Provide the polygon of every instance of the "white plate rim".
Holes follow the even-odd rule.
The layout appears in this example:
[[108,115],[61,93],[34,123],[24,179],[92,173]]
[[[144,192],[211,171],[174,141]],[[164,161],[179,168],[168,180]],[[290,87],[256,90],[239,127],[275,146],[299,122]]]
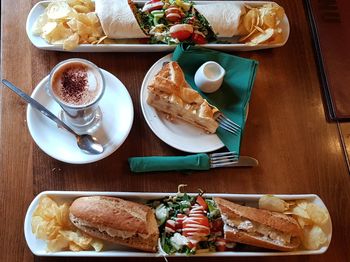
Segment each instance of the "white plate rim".
[[[27,36],[33,45],[39,49],[55,51],[72,52],[169,52],[174,50],[176,46],[172,46],[160,44],[114,44],[94,45],[86,44],[80,45],[72,51],[63,50],[62,45],[55,45],[49,44],[38,36],[33,35],[32,28],[37,16],[35,16],[37,10],[42,5],[51,1],[40,1],[33,6],[27,17],[26,24],[26,30]],[[253,46],[242,44],[205,44],[200,46],[217,50],[230,51],[249,51],[258,50],[281,47],[285,45],[288,40],[290,33],[290,26],[287,14],[282,21],[284,36],[284,40],[282,43],[274,44],[265,44]],[[266,3],[276,3],[272,1],[232,1],[239,3],[245,3],[253,6],[256,5],[260,5]],[[202,1],[198,4],[213,3],[228,2],[226,1]],[[142,3],[146,1],[134,1]]]
[[[100,68],[103,74],[106,74],[113,78],[113,80],[117,82],[118,87],[122,88],[126,99],[129,106],[128,110],[130,110],[130,120],[127,126],[127,128],[122,138],[119,143],[115,143],[108,147],[102,154],[92,155],[88,155],[87,154],[88,158],[74,161],[70,159],[65,158],[64,156],[52,154],[45,149],[39,139],[34,133],[32,125],[31,116],[36,109],[33,108],[28,104],[26,112],[26,120],[28,129],[31,136],[34,141],[39,148],[48,155],[55,159],[60,161],[71,164],[86,164],[95,162],[105,158],[112,154],[124,143],[128,136],[131,130],[133,124],[134,116],[134,112],[133,103],[130,95],[127,89],[123,83],[114,75],[104,69]],[[40,89],[44,88],[45,83],[48,81],[49,75],[47,75],[39,82],[32,92],[31,97],[35,99],[38,93],[43,91]],[[48,119],[44,121],[52,121]],[[45,116],[40,116],[45,119]]]
[[[111,196],[134,200],[137,199],[156,199],[166,197],[171,195],[175,195],[175,193],[147,192],[121,192],[99,191],[43,191],[34,198],[30,204],[27,210],[24,221],[24,233],[27,244],[32,253],[38,256],[67,257],[152,257],[164,256],[157,253],[152,253],[133,251],[103,251],[99,252],[91,251],[79,251],[81,252],[64,251],[53,253],[48,253],[44,250],[39,250],[35,249],[35,243],[31,242],[33,238],[37,241],[43,241],[36,239],[31,230],[31,218],[34,210],[41,196],[46,195],[56,198],[68,198],[73,199],[82,196],[89,196],[98,195]],[[220,257],[224,256],[231,257],[253,257],[276,256],[312,255],[317,255],[325,253],[328,249],[332,238],[332,222],[330,217],[328,225],[329,231],[326,245],[316,250],[301,250],[286,252],[273,251],[267,252],[237,252],[233,251],[229,252],[218,252],[199,254],[194,255],[193,257],[202,256]],[[211,197],[220,197],[235,201],[252,201],[257,202],[260,197],[267,194],[237,194],[205,193],[206,196]],[[275,196],[285,200],[290,200],[305,199],[310,201],[328,210],[321,198],[315,194],[272,194]],[[192,256],[180,255],[167,255],[167,257],[181,256],[186,257],[190,257]],[[197,195],[194,193],[187,193],[191,195]]]
[[[146,122],[155,135],[164,142],[170,146],[174,148],[185,152],[192,153],[205,153],[214,151],[219,149],[225,146],[216,134],[209,134],[206,136],[211,136],[214,141],[211,145],[190,145],[182,143],[177,140],[172,138],[171,133],[165,133],[158,130],[154,123],[159,124],[161,123],[158,116],[153,118],[150,116],[148,116],[148,112],[151,111],[157,114],[155,109],[148,105],[146,101],[147,93],[147,84],[151,76],[156,73],[155,68],[161,64],[165,62],[171,61],[172,54],[168,54],[155,62],[147,72],[144,78],[141,86],[140,95],[140,103],[143,115]],[[190,124],[184,123],[180,123],[184,125],[188,125]]]

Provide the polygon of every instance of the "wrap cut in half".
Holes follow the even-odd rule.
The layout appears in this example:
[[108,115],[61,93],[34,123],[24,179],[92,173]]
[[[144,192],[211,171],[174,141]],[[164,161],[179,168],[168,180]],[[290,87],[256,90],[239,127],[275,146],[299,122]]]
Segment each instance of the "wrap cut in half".
[[134,10],[136,7],[132,1],[128,0],[95,0],[95,9],[96,13],[100,20],[104,33],[110,38],[117,39],[140,38],[146,38],[148,37],[143,31],[140,27],[136,18],[135,19]]
[[214,33],[220,38],[237,36],[242,34],[242,30],[240,27],[241,23],[240,22],[241,17],[245,14],[245,8],[243,4],[232,2],[225,3],[219,3],[199,4],[194,6],[197,11],[207,20],[211,27]]

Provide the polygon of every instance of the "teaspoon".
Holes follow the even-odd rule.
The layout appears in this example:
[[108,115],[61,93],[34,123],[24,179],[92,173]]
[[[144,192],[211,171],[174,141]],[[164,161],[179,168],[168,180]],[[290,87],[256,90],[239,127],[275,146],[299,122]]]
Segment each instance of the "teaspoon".
[[36,109],[44,115],[52,120],[74,135],[76,138],[78,147],[85,153],[90,154],[99,154],[103,153],[104,149],[102,145],[97,142],[96,138],[90,135],[86,134],[79,135],[66,124],[57,117],[46,108],[38,102],[29,96],[6,79],[2,79],[2,83],[22,98],[28,103],[32,105]]

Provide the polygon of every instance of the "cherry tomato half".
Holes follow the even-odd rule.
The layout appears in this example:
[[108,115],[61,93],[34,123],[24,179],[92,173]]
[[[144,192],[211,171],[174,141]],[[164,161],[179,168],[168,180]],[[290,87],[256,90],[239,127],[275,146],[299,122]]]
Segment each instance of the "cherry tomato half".
[[170,31],[171,38],[172,37],[178,39],[179,41],[183,41],[191,37],[192,33],[193,33],[193,29],[192,25],[184,24],[177,24],[172,26],[171,26],[169,31]]
[[160,0],[153,0],[146,2],[142,9],[142,11],[146,12],[150,12],[149,13],[155,10],[159,10],[163,8],[164,3]]
[[198,32],[194,32],[191,38],[192,41],[196,44],[206,44],[207,42],[206,38],[205,37],[202,33]]
[[166,19],[170,22],[175,23],[180,22],[183,16],[183,14],[181,10],[177,7],[171,6],[170,7],[166,9],[165,13]]
[[[197,196],[196,200],[196,204],[197,203],[201,206],[202,206],[204,210],[208,210],[208,206],[203,197],[201,196]],[[193,39],[193,36],[192,37]]]

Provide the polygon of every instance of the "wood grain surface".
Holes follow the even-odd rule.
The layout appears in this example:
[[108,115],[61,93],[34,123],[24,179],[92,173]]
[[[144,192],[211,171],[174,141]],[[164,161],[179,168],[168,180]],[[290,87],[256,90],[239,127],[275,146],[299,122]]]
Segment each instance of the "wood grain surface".
[[[125,84],[134,102],[135,118],[131,133],[123,145],[109,157],[95,163],[83,165],[73,165],[60,162],[48,156],[33,142],[26,125],[26,103],[7,89],[0,87],[0,202],[1,223],[0,230],[0,261],[98,261],[98,259],[72,259],[36,257],[29,250],[24,239],[23,224],[25,213],[34,196],[45,190],[141,191],[150,192],[174,192],[180,182],[188,184],[187,191],[196,191],[201,188],[208,192],[227,193],[314,193],[321,197],[329,209],[333,226],[333,237],[328,251],[323,256],[283,257],[284,261],[344,261],[350,257],[349,245],[350,219],[350,179],[344,152],[350,148],[344,149],[337,124],[326,121],[308,25],[302,1],[276,1],[285,8],[290,22],[291,32],[289,40],[284,47],[264,51],[242,52],[233,52],[233,54],[259,61],[259,67],[251,99],[248,119],[242,143],[241,154],[253,156],[259,160],[260,166],[253,168],[230,168],[184,174],[179,172],[157,173],[135,176],[129,170],[127,159],[132,156],[163,155],[178,155],[183,153],[171,148],[156,137],[144,121],[139,102],[139,92],[143,77],[152,64],[166,54],[162,53],[70,53],[42,51],[31,45],[25,33],[25,20],[31,8],[38,1],[2,0],[1,5],[1,78],[6,78],[30,94],[36,85],[60,61],[73,57],[85,58],[114,74]],[[344,124],[341,128],[349,146],[350,127]],[[167,259],[171,261],[179,260],[200,261],[204,259],[191,257],[186,259]],[[256,258],[239,259],[226,258],[237,261],[256,261]],[[280,261],[281,257],[260,259],[266,261]],[[130,258],[124,260],[133,261],[137,259]],[[212,262],[216,259],[205,259]]]

